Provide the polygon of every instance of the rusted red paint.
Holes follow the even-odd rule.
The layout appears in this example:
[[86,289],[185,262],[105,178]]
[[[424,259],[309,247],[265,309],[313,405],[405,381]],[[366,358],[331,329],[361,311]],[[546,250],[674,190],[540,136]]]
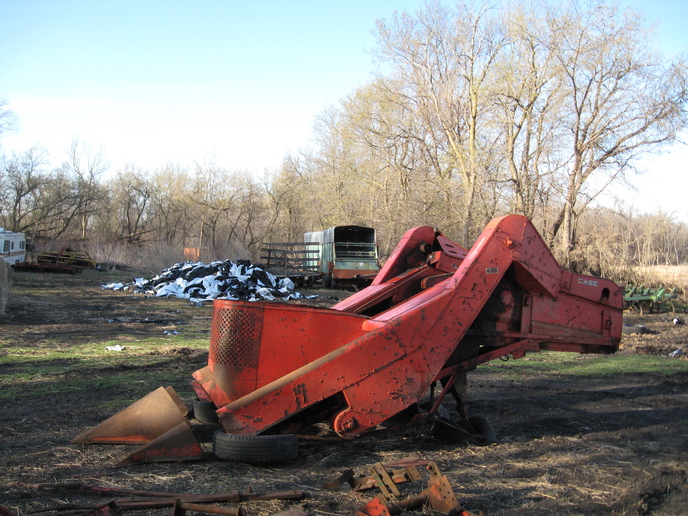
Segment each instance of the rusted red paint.
[[492,220],[469,251],[428,226],[408,231],[371,285],[329,309],[226,300],[215,301],[209,365],[194,374],[196,391],[200,388],[220,407],[218,414],[226,432],[258,435],[318,404],[323,413],[331,412],[334,430],[342,437],[355,437],[417,402],[433,382],[508,353],[518,358],[527,352],[548,349],[577,352],[611,353],[616,351],[621,333],[622,296],[620,288],[611,281],[563,271],[529,220],[519,215]]

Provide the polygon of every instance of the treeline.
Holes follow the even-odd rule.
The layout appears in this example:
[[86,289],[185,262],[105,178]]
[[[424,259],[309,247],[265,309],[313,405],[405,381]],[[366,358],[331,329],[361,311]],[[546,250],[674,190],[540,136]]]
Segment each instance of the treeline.
[[[308,173],[304,163],[289,158],[279,174],[263,179],[245,172],[232,172],[207,164],[188,169],[172,165],[150,172],[130,166],[103,180],[102,158],[84,157],[52,171],[40,167],[40,152],[33,149],[20,155],[3,159],[0,178],[1,226],[24,233],[40,248],[56,247],[65,243],[89,243],[91,249],[103,249],[100,260],[109,260],[118,246],[132,250],[150,245],[160,250],[200,247],[214,248],[228,257],[258,259],[262,243],[272,241],[302,241],[304,232],[344,224],[370,225],[377,229],[382,255],[389,254],[405,230],[420,224],[434,225],[450,237],[467,246],[473,242],[462,239],[464,228],[410,209],[417,200],[409,201],[407,210],[394,199],[381,202],[385,195],[393,195],[389,189],[362,188],[362,184],[334,184],[323,179],[321,169]],[[688,226],[666,213],[641,215],[604,208],[590,209],[581,217],[570,266],[578,270],[608,275],[634,265],[674,265],[688,263]],[[506,209],[493,214],[500,215],[510,212]],[[428,194],[418,191],[418,197]]]
[[148,172],[133,165],[107,175],[104,159],[75,142],[69,159],[55,170],[43,170],[41,152],[35,149],[3,159],[0,174],[3,225],[39,240],[67,238],[120,242],[133,245],[218,247],[236,255],[256,258],[262,241],[301,241],[304,232],[348,223],[376,227],[383,255],[389,252],[407,228],[432,224],[468,247],[491,218],[508,213],[523,213],[533,220],[564,267],[609,275],[632,264],[673,264],[686,262],[686,227],[665,214],[641,216],[593,207],[604,189],[632,173],[638,158],[674,142],[688,123],[688,73],[682,60],[668,61],[656,52],[656,40],[640,14],[601,3],[582,6],[537,2],[495,8],[429,3],[415,13],[399,13],[376,24],[374,55],[378,70],[372,79],[315,118],[313,146],[286,157],[280,169],[266,178],[223,169],[212,163],[197,163],[193,167],[167,166]]

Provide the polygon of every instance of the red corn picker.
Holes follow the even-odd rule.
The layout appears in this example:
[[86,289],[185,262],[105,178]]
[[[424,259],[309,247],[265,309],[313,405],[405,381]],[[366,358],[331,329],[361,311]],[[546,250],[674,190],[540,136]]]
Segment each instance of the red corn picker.
[[[478,438],[488,438],[481,418],[468,418],[461,402],[465,373],[488,361],[505,356],[522,357],[528,352],[547,350],[587,353],[614,353],[621,337],[623,297],[620,287],[611,281],[562,270],[531,222],[523,216],[511,215],[491,221],[469,251],[429,226],[408,230],[370,286],[328,309],[276,303],[221,300],[214,301],[208,365],[193,374],[192,386],[199,400],[212,404],[224,431],[215,434],[214,451],[221,458],[259,462],[290,458],[297,453],[295,432],[312,422],[331,421],[333,431],[343,438],[354,438],[401,413],[433,418],[446,394],[454,396],[462,421],[455,429]],[[138,426],[161,418],[148,411],[125,410],[72,442],[122,442],[147,433]],[[181,423],[170,423],[139,440],[156,450],[150,456],[173,456],[179,447],[162,433]],[[183,411],[169,388],[156,390],[172,411]],[[416,409],[430,392],[431,396],[427,413]],[[442,389],[434,396],[438,381]]]

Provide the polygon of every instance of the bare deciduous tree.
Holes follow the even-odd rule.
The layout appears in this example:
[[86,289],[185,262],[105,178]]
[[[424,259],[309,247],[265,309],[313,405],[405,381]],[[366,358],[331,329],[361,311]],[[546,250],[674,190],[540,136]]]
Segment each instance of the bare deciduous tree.
[[[379,21],[376,28],[377,46],[375,55],[392,71],[382,79],[390,90],[405,98],[406,108],[410,110],[418,124],[408,136],[415,139],[422,147],[423,166],[432,171],[443,196],[443,203],[447,212],[455,216],[454,224],[463,226],[463,239],[468,240],[483,222],[476,223],[476,202],[486,173],[491,168],[484,158],[495,137],[490,131],[494,105],[490,98],[490,91],[496,60],[506,42],[502,29],[489,9],[483,7],[475,9],[467,3],[460,4],[455,12],[435,2],[428,4],[414,16],[404,13],[396,14],[390,22]],[[457,178],[460,183],[458,193],[455,188]]]
[[78,139],[73,139],[68,152],[68,156],[60,168],[60,172],[64,174],[72,181],[74,190],[72,194],[72,207],[66,212],[62,230],[56,236],[66,233],[73,224],[79,226],[81,238],[85,239],[87,235],[88,224],[92,216],[97,212],[99,203],[105,198],[106,194],[100,182],[100,178],[107,170],[109,165],[102,150],[95,151],[87,145],[80,143]]
[[583,11],[574,4],[567,8],[546,7],[546,19],[549,32],[558,36],[550,39],[560,69],[561,87],[566,89],[560,117],[568,133],[559,150],[569,155],[569,162],[560,178],[562,205],[551,229],[551,237],[558,236],[560,252],[566,263],[575,242],[577,218],[590,202],[609,184],[633,168],[634,160],[644,154],[676,141],[679,132],[688,122],[687,104],[688,100],[687,75],[685,62],[667,63],[653,51],[650,35],[639,14],[599,3]]
[[43,149],[35,147],[27,151],[2,160],[2,171],[0,177],[0,200],[2,221],[3,227],[19,232],[31,232],[32,227],[40,217],[43,208],[40,196],[41,187],[46,181],[44,168],[46,164],[47,152]]
[[16,121],[16,119],[13,112],[8,108],[8,104],[6,99],[0,97],[0,138],[3,133],[8,131],[14,128]]

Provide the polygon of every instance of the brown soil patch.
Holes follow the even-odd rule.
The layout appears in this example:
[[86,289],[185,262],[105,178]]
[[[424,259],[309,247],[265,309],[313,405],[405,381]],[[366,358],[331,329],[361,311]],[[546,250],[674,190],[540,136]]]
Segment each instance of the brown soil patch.
[[[68,382],[79,375],[79,362],[65,358],[62,378],[36,378],[29,383],[34,387],[44,381],[45,386],[0,407],[0,504],[19,514],[67,504],[92,505],[108,502],[110,497],[64,489],[50,493],[36,489],[37,484],[77,482],[93,486],[206,494],[252,489],[256,491],[303,490],[309,495],[305,500],[258,502],[245,505],[248,515],[268,515],[293,506],[314,515],[352,514],[377,493],[354,494],[345,486],[329,492],[321,486],[349,468],[366,475],[368,466],[412,456],[434,461],[448,477],[463,507],[473,513],[535,515],[568,514],[685,514],[688,503],[688,361],[680,373],[631,373],[601,378],[567,375],[510,374],[499,364],[488,364],[469,374],[469,412],[487,416],[497,430],[497,443],[486,447],[447,445],[429,437],[427,428],[405,426],[370,434],[354,440],[303,440],[299,460],[270,468],[230,463],[211,458],[201,462],[178,464],[152,464],[119,468],[111,466],[132,449],[119,446],[69,444],[70,439],[121,409],[102,405],[114,394],[106,379],[133,372],[135,380],[125,388],[133,400],[157,388],[157,378],[164,375],[188,403],[193,395],[187,383],[191,372],[205,364],[206,352],[178,346],[172,337],[149,354],[162,360],[146,366],[128,361],[97,371],[104,384],[87,392],[55,395],[52,382]],[[151,298],[100,290],[97,273],[87,273],[80,277],[24,276],[17,281],[5,315],[0,320],[1,342],[11,342],[33,349],[35,360],[47,349],[69,348],[75,344],[161,336],[165,330],[187,331],[207,339],[211,315],[210,306],[194,307],[184,300]],[[629,316],[629,324],[644,324],[651,333],[624,337],[621,353],[665,355],[688,344],[687,325],[673,326],[670,315]],[[209,450],[213,426],[193,424],[204,448]],[[325,292],[319,303],[329,305],[346,292]],[[171,509],[129,512],[135,514],[171,514]],[[19,365],[0,363],[0,375]],[[408,514],[435,514],[427,506]],[[572,361],[586,361],[584,356],[571,356]],[[64,514],[84,514],[83,509]]]

